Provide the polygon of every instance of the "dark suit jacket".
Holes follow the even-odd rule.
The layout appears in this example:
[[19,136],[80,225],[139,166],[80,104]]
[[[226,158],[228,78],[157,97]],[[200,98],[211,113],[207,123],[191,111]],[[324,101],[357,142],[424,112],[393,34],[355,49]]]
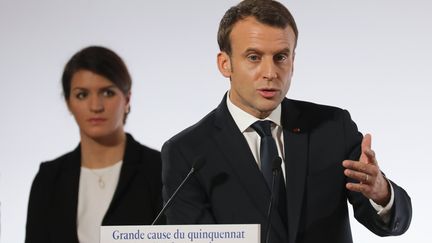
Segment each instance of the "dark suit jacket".
[[[374,233],[381,236],[401,234],[407,230],[411,217],[411,205],[410,198],[404,190],[392,182],[395,200],[389,225],[384,225],[367,199],[359,193],[346,190],[345,185],[347,180],[343,172],[342,161],[346,159],[358,160],[361,150],[362,135],[358,131],[356,125],[351,120],[348,112],[342,109],[286,99],[282,103],[282,121],[285,151],[286,191],[288,224],[285,228],[280,216],[273,210],[270,242],[287,243],[301,242],[306,243],[326,242],[339,243],[352,242],[348,213],[347,198],[353,206],[356,219]],[[205,164],[180,193],[166,214],[168,224],[261,224],[261,238],[264,243],[267,213],[270,197],[270,191],[244,137],[239,130],[227,108],[225,97],[219,106],[200,121],[167,141],[162,148],[164,200],[170,196],[198,158],[204,158]]]
[[[77,215],[78,195],[81,159],[80,145],[75,150],[49,162],[42,163],[32,185],[28,208],[25,243],[78,243],[77,230]],[[162,205],[161,163],[160,152],[148,148],[135,141],[132,136],[128,134],[124,157],[118,184],[109,207],[103,219],[102,225],[139,225],[150,224],[156,216]]]

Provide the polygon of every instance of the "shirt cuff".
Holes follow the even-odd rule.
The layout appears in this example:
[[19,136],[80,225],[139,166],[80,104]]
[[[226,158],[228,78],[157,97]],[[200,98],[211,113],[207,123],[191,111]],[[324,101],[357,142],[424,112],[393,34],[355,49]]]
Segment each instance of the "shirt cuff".
[[390,188],[390,192],[391,196],[389,201],[387,205],[385,206],[384,207],[374,202],[373,200],[369,199],[370,202],[374,209],[375,209],[377,213],[380,217],[386,224],[389,223],[390,219],[390,211],[394,203],[394,190],[389,180],[388,183]]

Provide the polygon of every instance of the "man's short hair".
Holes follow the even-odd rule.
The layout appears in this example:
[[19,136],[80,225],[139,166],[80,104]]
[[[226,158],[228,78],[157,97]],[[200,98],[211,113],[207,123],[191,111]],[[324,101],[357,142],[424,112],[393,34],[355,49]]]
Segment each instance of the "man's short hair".
[[230,34],[235,23],[247,17],[254,17],[259,22],[273,27],[284,28],[291,26],[295,34],[296,42],[297,44],[298,34],[298,30],[294,18],[286,7],[279,2],[272,0],[244,0],[237,5],[230,8],[223,17],[220,22],[217,38],[220,50],[230,55],[232,51],[231,48]]

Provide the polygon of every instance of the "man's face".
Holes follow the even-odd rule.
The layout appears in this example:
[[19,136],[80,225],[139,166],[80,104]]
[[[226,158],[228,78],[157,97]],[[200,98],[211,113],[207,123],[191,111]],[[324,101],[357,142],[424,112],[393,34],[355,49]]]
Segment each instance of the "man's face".
[[248,17],[235,24],[230,34],[231,46],[232,52],[230,56],[224,52],[219,53],[218,58],[218,68],[225,77],[229,77],[231,81],[230,98],[234,104],[250,114],[258,118],[265,118],[281,103],[289,88],[293,72],[295,37],[294,31],[289,25],[284,29],[273,27],[260,23],[254,17]]

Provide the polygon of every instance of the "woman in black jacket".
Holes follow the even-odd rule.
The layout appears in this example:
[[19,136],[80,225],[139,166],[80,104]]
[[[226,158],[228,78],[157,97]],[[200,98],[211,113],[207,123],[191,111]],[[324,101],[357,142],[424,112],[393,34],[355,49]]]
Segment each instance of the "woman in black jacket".
[[120,57],[112,51],[104,47],[90,46],[76,53],[65,66],[62,78],[64,97],[68,108],[76,120],[80,134],[80,143],[76,149],[52,161],[42,163],[32,185],[28,208],[25,243],[99,243],[99,225],[139,225],[150,224],[156,216],[162,205],[161,188],[161,160],[159,152],[142,145],[134,140],[132,136],[124,132],[124,126],[127,116],[130,111],[131,79],[126,66]]

